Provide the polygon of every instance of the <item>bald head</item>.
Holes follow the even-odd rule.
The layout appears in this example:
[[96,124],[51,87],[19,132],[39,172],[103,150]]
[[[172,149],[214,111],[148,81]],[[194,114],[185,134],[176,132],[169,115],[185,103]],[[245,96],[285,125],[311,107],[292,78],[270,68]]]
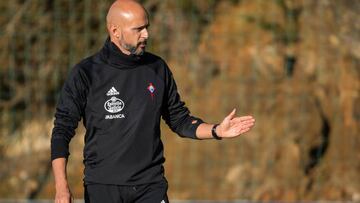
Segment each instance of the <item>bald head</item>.
[[111,6],[108,12],[106,20],[107,22],[107,28],[111,41],[117,45],[123,53],[127,54],[131,54],[140,55],[144,52],[147,38],[148,38],[148,33],[147,29],[149,25],[148,16],[147,12],[142,5],[137,2],[133,0],[116,0]]
[[120,26],[125,23],[128,23],[132,21],[137,18],[147,18],[147,13],[143,6],[137,2],[133,0],[116,0],[111,6],[109,10],[106,18],[107,24],[107,28],[110,29],[111,25],[116,25]]

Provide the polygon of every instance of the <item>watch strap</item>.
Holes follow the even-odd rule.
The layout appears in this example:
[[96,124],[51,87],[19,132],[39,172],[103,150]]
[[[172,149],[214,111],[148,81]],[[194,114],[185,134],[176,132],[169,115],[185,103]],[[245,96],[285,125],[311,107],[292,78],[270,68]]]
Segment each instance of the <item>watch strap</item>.
[[219,124],[215,124],[212,128],[211,132],[214,139],[219,140],[223,139],[217,135],[216,131],[216,127],[220,125]]

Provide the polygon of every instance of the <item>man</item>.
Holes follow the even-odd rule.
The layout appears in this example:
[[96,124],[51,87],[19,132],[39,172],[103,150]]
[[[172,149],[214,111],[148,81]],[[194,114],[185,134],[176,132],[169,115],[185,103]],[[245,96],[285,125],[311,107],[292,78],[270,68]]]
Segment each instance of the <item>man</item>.
[[232,138],[249,131],[253,126],[255,121],[251,116],[235,117],[235,109],[218,125],[204,123],[201,119],[190,115],[189,111],[180,99],[174,79],[170,70],[162,59],[145,51],[146,43],[149,36],[148,30],[149,24],[148,15],[144,8],[136,1],[126,0],[118,0],[113,3],[108,12],[107,19],[107,26],[109,37],[104,46],[98,53],[82,61],[74,67],[64,84],[55,114],[55,119],[51,142],[51,154],[56,190],[55,202],[70,202],[72,198],[66,175],[66,165],[69,154],[69,143],[74,134],[81,117],[86,128],[84,155],[84,163],[85,167],[84,176],[85,202],[112,202],[161,203],[168,202],[167,193],[167,182],[164,176],[164,168],[163,146],[160,137],[160,118],[162,117],[172,130],[181,136],[195,139],[224,138]]

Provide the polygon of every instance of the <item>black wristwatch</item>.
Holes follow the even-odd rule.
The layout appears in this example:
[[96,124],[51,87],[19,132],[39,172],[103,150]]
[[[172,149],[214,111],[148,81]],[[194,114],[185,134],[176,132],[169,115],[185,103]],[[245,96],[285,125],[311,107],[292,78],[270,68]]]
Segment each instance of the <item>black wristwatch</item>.
[[220,124],[215,124],[212,128],[212,130],[211,130],[213,138],[217,140],[221,140],[222,138],[218,136],[216,132],[216,127]]

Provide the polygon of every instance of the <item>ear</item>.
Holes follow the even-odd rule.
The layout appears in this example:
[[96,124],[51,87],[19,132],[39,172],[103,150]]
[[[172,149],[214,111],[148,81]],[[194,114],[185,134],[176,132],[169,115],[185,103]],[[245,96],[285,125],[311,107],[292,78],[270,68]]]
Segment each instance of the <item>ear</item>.
[[121,31],[119,26],[112,24],[110,26],[110,32],[112,36],[116,38],[120,38],[120,33]]

